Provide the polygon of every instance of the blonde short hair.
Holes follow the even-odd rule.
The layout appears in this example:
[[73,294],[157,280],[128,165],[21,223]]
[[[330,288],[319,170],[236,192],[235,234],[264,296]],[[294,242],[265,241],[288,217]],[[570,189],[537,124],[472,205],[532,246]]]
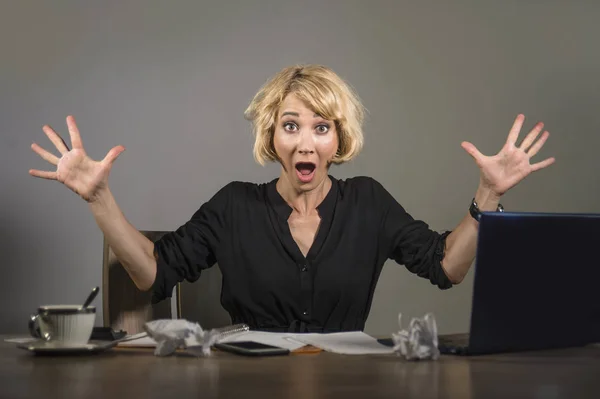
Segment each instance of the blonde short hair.
[[364,118],[365,110],[359,98],[348,84],[329,68],[319,65],[297,65],[283,69],[265,83],[254,97],[245,112],[245,118],[252,122],[255,139],[253,151],[254,157],[261,166],[270,161],[279,161],[273,143],[273,137],[280,107],[287,95],[293,93],[318,115],[335,123],[338,134],[339,146],[332,162],[338,164],[349,161],[359,154],[363,146],[363,136],[362,125]]

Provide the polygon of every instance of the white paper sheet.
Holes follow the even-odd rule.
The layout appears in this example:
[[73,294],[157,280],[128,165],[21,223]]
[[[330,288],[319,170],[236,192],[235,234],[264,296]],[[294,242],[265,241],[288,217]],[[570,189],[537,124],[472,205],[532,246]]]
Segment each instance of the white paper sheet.
[[348,332],[322,334],[294,334],[293,339],[314,346],[326,351],[334,353],[355,355],[374,354],[393,354],[393,348],[381,344],[374,338],[360,331]]

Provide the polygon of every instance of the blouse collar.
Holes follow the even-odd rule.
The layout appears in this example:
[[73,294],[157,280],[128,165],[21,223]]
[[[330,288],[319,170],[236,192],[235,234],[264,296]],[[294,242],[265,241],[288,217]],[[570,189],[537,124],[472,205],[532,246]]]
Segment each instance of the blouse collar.
[[[278,217],[285,221],[288,220],[293,210],[291,206],[288,204],[277,190],[276,186],[278,179],[278,177],[267,184],[267,193],[269,201],[272,205]],[[329,191],[321,203],[316,208],[321,218],[329,217],[333,213],[337,196],[338,188],[338,181],[330,175],[328,175],[332,183]]]

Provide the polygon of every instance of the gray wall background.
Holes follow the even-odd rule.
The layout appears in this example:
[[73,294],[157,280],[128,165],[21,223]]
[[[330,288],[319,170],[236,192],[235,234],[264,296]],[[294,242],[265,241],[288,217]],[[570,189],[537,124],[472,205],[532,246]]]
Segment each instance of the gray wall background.
[[[503,203],[508,210],[600,212],[597,151],[600,146],[600,54],[598,50],[600,3],[591,1],[303,1],[156,1],[130,0],[95,2],[26,0],[0,4],[0,247],[2,274],[0,281],[0,332],[25,332],[25,318],[41,304],[81,302],[92,286],[101,284],[102,236],[84,202],[60,184],[28,177],[28,169],[49,166],[28,148],[33,140],[51,149],[40,127],[47,122],[67,137],[65,115],[75,114],[89,155],[97,159],[119,143],[127,148],[113,168],[110,185],[126,217],[139,229],[169,230],[179,226],[220,187],[232,180],[265,181],[278,175],[278,166],[259,167],[252,159],[250,126],[243,118],[243,110],[261,84],[282,67],[297,63],[326,63],[355,86],[370,112],[366,125],[366,148],[356,161],[331,170],[337,178],[367,174],[379,180],[415,217],[424,219],[436,230],[453,228],[464,215],[478,183],[478,168],[460,146],[462,140],[471,141],[488,155],[500,149],[517,112],[527,115],[526,130],[542,119],[552,134],[539,159],[555,155],[557,164],[532,176],[505,196]],[[398,311],[410,317],[434,311],[440,332],[462,332],[468,327],[473,273],[459,286],[443,292],[390,261],[380,279],[366,331],[377,335],[396,330]]]

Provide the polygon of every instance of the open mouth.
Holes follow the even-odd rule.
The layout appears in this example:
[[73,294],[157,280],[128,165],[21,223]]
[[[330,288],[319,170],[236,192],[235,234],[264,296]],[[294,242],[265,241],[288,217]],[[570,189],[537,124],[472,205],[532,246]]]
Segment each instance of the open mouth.
[[298,177],[302,182],[310,182],[313,178],[316,167],[315,163],[307,162],[299,162],[295,164]]

